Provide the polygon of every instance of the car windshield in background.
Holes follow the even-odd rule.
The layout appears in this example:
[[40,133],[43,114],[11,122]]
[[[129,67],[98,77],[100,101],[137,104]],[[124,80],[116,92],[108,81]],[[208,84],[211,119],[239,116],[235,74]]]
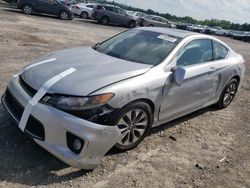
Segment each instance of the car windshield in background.
[[156,32],[140,30],[138,29],[134,29],[120,34],[100,44],[97,49],[100,52],[114,57],[122,59],[139,63],[154,65],[160,64],[169,54],[179,42],[180,39],[175,37],[160,33]]

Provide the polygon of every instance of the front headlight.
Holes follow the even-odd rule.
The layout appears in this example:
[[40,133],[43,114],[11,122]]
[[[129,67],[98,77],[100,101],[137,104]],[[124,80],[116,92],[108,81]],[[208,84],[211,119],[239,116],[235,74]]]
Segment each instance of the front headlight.
[[114,95],[113,93],[106,93],[108,94],[103,94],[94,96],[84,97],[65,96],[55,95],[49,96],[45,96],[42,101],[50,104],[55,107],[59,109],[66,110],[86,110],[96,108],[102,106],[108,102]]

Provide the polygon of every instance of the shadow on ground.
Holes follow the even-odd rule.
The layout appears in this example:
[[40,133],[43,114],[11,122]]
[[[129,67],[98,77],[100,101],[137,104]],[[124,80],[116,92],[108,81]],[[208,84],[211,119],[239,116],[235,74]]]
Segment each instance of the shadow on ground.
[[[43,185],[47,185],[59,182],[64,182],[86,175],[87,171],[75,169],[72,172],[72,168],[68,166],[64,163],[59,160],[40,147],[33,141],[23,134],[13,122],[10,118],[8,114],[4,110],[2,105],[0,102],[0,162],[0,181],[4,181],[9,182],[23,184],[29,186]],[[69,171],[67,174],[67,168],[71,168]]]

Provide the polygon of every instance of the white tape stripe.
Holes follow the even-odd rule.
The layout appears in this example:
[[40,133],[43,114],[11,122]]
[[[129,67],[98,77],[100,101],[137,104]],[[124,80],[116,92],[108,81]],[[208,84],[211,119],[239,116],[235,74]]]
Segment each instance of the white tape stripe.
[[71,68],[57,75],[50,79],[42,85],[42,86],[35,95],[28,103],[26,106],[22,116],[19,124],[19,128],[23,131],[24,131],[26,125],[29,117],[31,113],[33,108],[42,98],[47,92],[49,89],[51,87],[57,82],[63,78],[76,71],[76,69],[75,68]]
[[26,70],[39,65],[46,63],[52,62],[56,60],[56,58],[51,58],[53,59],[50,59],[38,62],[30,65],[25,68],[24,70]]

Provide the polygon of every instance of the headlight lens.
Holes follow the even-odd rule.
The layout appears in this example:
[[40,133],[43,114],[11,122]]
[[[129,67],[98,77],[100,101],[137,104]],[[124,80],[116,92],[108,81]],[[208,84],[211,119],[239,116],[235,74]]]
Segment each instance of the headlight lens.
[[114,95],[113,93],[106,93],[108,94],[95,95],[97,96],[81,97],[63,96],[45,96],[42,101],[48,103],[57,108],[64,110],[86,110],[99,107],[102,106],[108,102]]

